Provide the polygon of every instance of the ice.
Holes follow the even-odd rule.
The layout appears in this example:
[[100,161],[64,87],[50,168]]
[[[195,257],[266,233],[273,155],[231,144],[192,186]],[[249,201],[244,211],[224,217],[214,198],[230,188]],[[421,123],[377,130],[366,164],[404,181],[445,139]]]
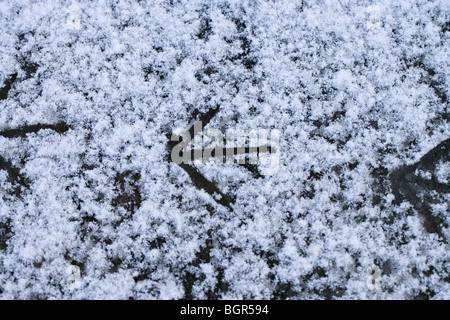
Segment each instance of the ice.
[[[0,7],[0,286],[0,299],[432,299],[449,299],[448,265],[449,193],[448,123],[450,6],[448,1],[289,1],[96,1],[92,2],[5,0]],[[203,130],[279,130],[279,163],[265,176],[263,166],[247,167],[236,164],[191,164],[196,173],[170,161],[170,135],[178,130],[184,130],[217,106],[221,107]],[[381,290],[371,290],[366,285],[371,265],[381,268]],[[80,288],[69,289],[67,268],[72,265],[80,267]],[[36,127],[65,122],[68,130]],[[204,187],[209,180],[222,194]]]

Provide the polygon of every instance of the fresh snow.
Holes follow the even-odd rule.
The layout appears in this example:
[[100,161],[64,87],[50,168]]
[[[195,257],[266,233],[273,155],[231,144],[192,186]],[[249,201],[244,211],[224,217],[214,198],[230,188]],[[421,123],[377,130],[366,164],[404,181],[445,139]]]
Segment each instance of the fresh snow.
[[[446,0],[426,1],[304,1],[300,0],[256,1],[134,1],[130,0],[58,1],[1,0],[0,11],[0,299],[449,299],[450,181],[449,153],[421,162],[434,148],[449,139],[450,49],[450,2]],[[280,162],[277,174],[259,176],[236,164],[198,164],[195,169],[235,201],[224,207],[219,198],[198,187],[184,169],[168,160],[170,133],[189,128],[193,120],[217,106],[221,108],[204,129],[280,130]],[[50,125],[66,123],[67,131],[48,127],[11,137],[5,131],[41,124]],[[366,283],[371,265],[380,269],[380,290],[370,290]],[[69,287],[67,268],[72,265],[80,267],[80,288]],[[429,228],[427,221],[439,221]]]

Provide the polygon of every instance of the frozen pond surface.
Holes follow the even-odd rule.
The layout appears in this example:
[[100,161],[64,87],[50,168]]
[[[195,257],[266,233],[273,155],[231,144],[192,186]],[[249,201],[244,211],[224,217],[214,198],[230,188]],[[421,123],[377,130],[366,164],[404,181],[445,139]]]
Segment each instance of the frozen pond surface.
[[[391,299],[450,299],[449,254],[450,224],[450,134],[448,97],[450,93],[450,1],[263,1],[103,1],[93,2],[4,0],[0,8],[0,299]],[[279,165],[275,174],[265,176],[258,165],[219,164],[176,164],[170,161],[171,135],[177,128],[190,129],[194,120],[203,120],[206,129],[279,130]]]

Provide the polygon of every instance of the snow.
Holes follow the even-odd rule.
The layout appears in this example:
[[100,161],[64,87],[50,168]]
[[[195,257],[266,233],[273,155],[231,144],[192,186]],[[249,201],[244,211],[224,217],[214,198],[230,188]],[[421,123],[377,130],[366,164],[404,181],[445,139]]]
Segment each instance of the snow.
[[[263,1],[162,1],[107,0],[94,2],[3,0],[0,9],[0,131],[42,124],[66,123],[70,128],[62,133],[49,128],[12,137],[0,136],[0,299],[446,299],[450,298],[449,265],[449,154],[413,170],[408,180],[394,184],[395,170],[414,165],[449,137],[450,5],[448,1]],[[183,168],[169,160],[168,140],[178,130],[189,130],[195,118],[220,105],[220,109],[203,130],[279,130],[279,154],[254,172],[236,164],[194,164],[195,169],[223,193],[214,196],[198,186]],[[373,264],[381,269],[381,289],[371,291],[365,284]],[[69,289],[66,270],[71,265],[80,266],[80,289]],[[430,216],[440,221],[437,233],[426,228]],[[26,183],[15,177],[9,167],[18,168]],[[227,206],[222,205],[225,195],[236,199]],[[413,190],[422,208],[404,190]]]

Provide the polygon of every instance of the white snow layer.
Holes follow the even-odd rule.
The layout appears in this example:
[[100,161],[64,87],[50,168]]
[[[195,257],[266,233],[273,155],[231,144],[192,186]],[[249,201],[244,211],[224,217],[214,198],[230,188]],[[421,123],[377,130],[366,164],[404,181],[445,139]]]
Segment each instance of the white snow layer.
[[[17,137],[0,136],[0,156],[17,169],[29,184],[20,186],[5,167],[0,170],[0,299],[449,299],[449,195],[429,191],[432,214],[440,218],[443,237],[426,230],[422,216],[408,199],[397,199],[391,188],[388,172],[415,162],[450,135],[447,97],[450,93],[450,1],[437,1],[183,1],[39,1],[3,0],[0,5],[0,81],[0,131],[38,124],[66,123],[71,128],[62,134],[48,128]],[[220,110],[207,127],[220,129],[280,129],[280,165],[277,174],[257,177],[240,165],[198,164],[196,169],[223,192],[236,198],[230,209],[196,186],[184,170],[168,160],[168,135],[177,128],[189,128],[193,115],[204,113],[219,104]],[[449,186],[449,163],[437,162],[435,172],[416,173],[425,180],[435,175],[440,183]],[[375,264],[380,270],[380,289],[369,290],[367,268]],[[78,288],[68,285],[68,266],[79,266]]]

